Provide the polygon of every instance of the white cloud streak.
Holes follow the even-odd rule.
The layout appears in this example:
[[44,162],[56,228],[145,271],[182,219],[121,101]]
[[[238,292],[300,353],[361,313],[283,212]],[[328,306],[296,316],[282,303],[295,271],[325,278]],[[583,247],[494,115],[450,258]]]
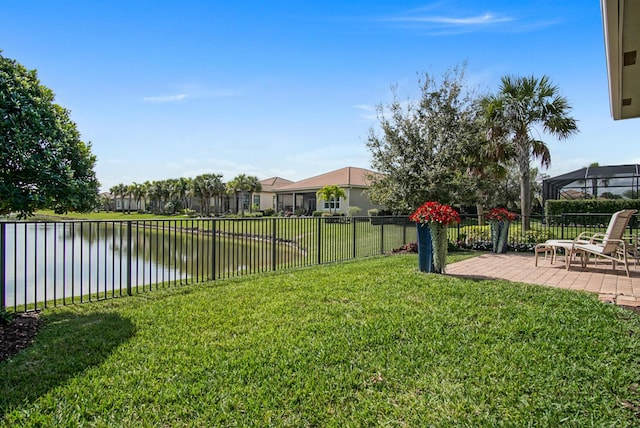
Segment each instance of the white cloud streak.
[[428,23],[462,26],[471,25],[475,26],[480,25],[490,25],[509,22],[513,21],[513,18],[507,17],[499,17],[490,13],[486,13],[482,15],[458,18],[454,18],[438,16],[401,17],[389,19],[390,21],[403,22]]
[[145,97],[142,99],[146,102],[157,103],[163,103],[180,102],[190,97],[186,94],[176,94],[178,95],[162,96],[155,96]]

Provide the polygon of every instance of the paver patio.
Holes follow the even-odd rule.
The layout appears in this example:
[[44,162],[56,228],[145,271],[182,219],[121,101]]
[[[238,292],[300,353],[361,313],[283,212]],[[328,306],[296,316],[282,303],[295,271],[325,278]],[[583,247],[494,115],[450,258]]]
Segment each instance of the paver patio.
[[610,263],[602,261],[595,267],[592,261],[586,268],[582,268],[579,262],[573,262],[569,271],[566,270],[563,258],[559,257],[554,264],[550,264],[550,258],[539,257],[538,266],[534,266],[534,254],[513,253],[501,254],[493,254],[489,253],[447,265],[446,270],[446,275],[485,279],[503,279],[516,282],[521,282],[597,293],[602,301],[629,307],[640,308],[640,267],[630,262],[630,277],[627,277],[623,267],[618,266],[615,272]]

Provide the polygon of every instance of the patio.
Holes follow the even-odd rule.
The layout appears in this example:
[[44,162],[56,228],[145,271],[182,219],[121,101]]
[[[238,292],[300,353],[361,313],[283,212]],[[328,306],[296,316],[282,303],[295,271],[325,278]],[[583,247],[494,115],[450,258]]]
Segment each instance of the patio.
[[610,263],[602,262],[596,267],[592,262],[584,270],[578,262],[573,262],[570,272],[566,270],[563,257],[559,257],[554,264],[550,264],[550,258],[539,257],[538,266],[534,266],[534,254],[513,253],[501,254],[493,254],[489,253],[447,265],[446,271],[447,275],[483,279],[503,279],[511,281],[542,285],[597,293],[601,301],[612,303],[622,306],[640,309],[640,269],[636,264],[630,263],[630,277],[627,277],[623,269],[619,265],[614,273]]

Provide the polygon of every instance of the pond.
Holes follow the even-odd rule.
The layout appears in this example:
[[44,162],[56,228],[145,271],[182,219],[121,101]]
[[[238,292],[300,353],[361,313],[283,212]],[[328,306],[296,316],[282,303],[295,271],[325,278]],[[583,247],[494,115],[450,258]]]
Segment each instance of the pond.
[[275,265],[274,256],[279,263],[291,261],[301,253],[293,247],[253,237],[215,234],[209,229],[175,227],[170,223],[147,221],[128,225],[124,222],[4,223],[4,302],[6,307],[17,307],[45,301],[62,299],[66,302],[82,301],[107,298],[148,289],[237,275],[238,273],[268,270]]

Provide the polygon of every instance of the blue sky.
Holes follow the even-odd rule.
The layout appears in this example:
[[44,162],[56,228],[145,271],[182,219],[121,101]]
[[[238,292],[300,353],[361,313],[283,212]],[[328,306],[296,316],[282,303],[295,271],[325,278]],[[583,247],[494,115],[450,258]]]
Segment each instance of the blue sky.
[[69,109],[85,141],[90,141],[97,160],[96,172],[104,190],[116,184],[219,173],[226,182],[242,172],[262,179],[275,176],[298,180],[347,166],[370,168],[370,155],[365,146],[368,129],[377,126],[374,105],[391,100],[391,85],[397,85],[401,99],[418,95],[418,73],[428,72],[437,75],[466,61],[468,84],[480,91],[496,91],[502,75],[548,75],[570,102],[581,133],[564,142],[541,134],[551,149],[552,164],[547,174],[558,175],[598,161],[602,165],[640,162],[637,140],[639,120],[614,121],[610,116],[600,1],[477,1],[205,1],[148,1],[2,0],[0,44],[4,56],[15,59],[30,69],[37,69],[41,82],[56,92],[56,101]]

